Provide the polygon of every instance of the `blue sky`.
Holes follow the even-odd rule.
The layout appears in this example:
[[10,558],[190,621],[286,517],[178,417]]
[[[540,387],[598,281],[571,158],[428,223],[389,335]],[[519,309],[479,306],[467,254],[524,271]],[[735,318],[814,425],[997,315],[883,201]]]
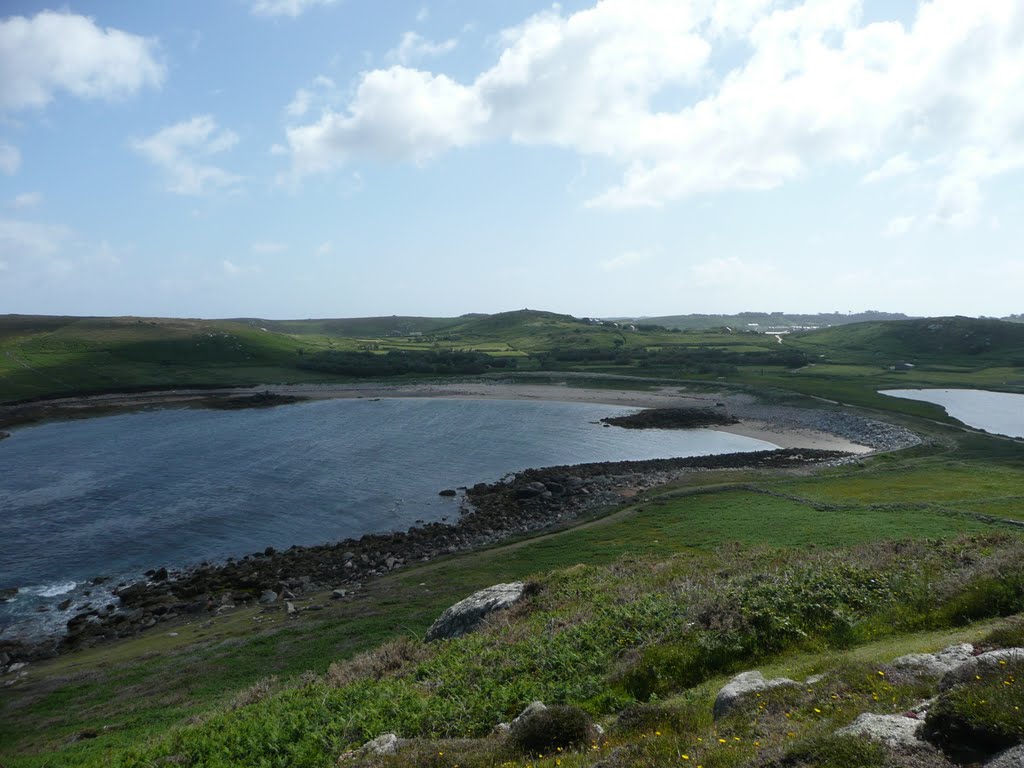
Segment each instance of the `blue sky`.
[[190,316],[336,317],[387,314],[453,315],[530,307],[590,316],[677,314],[690,312],[884,310],[921,314],[1003,315],[1024,310],[1024,5],[1017,0],[613,0],[562,3],[365,0],[211,0],[207,2],[15,2],[4,3],[0,24],[0,313]]

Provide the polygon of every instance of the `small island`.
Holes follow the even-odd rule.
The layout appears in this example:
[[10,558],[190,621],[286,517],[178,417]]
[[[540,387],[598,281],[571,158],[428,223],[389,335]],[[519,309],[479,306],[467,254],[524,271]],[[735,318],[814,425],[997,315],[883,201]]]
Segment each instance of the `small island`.
[[651,408],[630,415],[602,418],[600,423],[630,429],[693,429],[712,426],[724,426],[738,423],[739,420],[723,410],[717,410],[709,408]]

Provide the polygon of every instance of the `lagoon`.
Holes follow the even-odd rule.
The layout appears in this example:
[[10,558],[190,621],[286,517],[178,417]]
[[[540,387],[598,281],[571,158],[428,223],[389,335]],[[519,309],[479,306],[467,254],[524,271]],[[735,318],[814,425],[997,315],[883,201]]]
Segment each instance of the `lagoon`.
[[0,503],[4,526],[4,553],[0,561],[0,588],[19,588],[14,600],[0,606],[0,630],[41,607],[49,609],[37,618],[58,625],[67,619],[55,606],[70,596],[78,602],[93,576],[111,576],[111,584],[136,578],[148,568],[218,561],[264,549],[322,543],[369,533],[407,529],[421,521],[457,520],[460,500],[438,497],[439,490],[497,480],[505,474],[529,467],[754,451],[776,448],[771,443],[713,430],[630,430],[600,425],[599,418],[632,413],[638,409],[581,403],[406,398],[313,401],[274,408],[238,411],[160,410],[20,428],[0,444]]
[[885,395],[933,403],[943,407],[949,415],[972,427],[993,433],[1015,437],[1024,437],[1024,395],[1018,394],[969,389],[899,389],[879,391]]

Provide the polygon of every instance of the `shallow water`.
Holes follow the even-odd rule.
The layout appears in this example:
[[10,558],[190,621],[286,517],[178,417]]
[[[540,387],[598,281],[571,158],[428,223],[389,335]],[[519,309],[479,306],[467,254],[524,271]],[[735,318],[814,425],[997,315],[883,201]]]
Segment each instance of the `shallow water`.
[[776,446],[740,436],[712,431],[627,430],[594,423],[602,417],[630,413],[636,409],[576,403],[426,399],[321,400],[270,409],[236,411],[162,410],[22,428],[0,444],[0,502],[4,534],[0,587],[19,587],[16,599],[0,607],[0,628],[32,612],[35,623],[61,624],[67,619],[55,606],[70,596],[80,602],[87,581],[101,574],[117,580],[134,578],[149,568],[221,560],[266,548],[316,544],[374,532],[406,529],[420,521],[458,518],[459,500],[439,497],[438,490],[489,481],[526,467],[762,450]]
[[1024,395],[971,389],[899,389],[879,391],[885,395],[933,403],[942,406],[949,415],[970,426],[993,433],[1024,438]]

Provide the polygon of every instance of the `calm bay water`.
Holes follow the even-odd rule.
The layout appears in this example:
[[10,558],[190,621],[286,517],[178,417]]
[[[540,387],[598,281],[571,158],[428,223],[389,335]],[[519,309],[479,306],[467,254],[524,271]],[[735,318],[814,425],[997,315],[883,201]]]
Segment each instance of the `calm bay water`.
[[993,433],[1024,438],[1024,395],[971,389],[911,389],[907,390],[882,390],[881,394],[933,403],[942,406],[949,415],[970,426]]
[[[55,606],[67,597],[78,597],[95,575],[132,579],[148,568],[221,560],[274,546],[309,545],[375,532],[405,529],[423,520],[458,519],[458,501],[437,496],[439,490],[494,480],[519,469],[560,464],[696,455],[770,449],[772,444],[714,431],[625,430],[593,423],[602,417],[630,413],[636,409],[576,403],[426,399],[323,400],[258,411],[162,410],[22,428],[0,444],[0,507],[4,536],[0,567],[0,588],[20,588],[14,600],[0,606],[0,628],[33,613],[33,621],[58,625],[67,620]],[[51,610],[35,615],[40,604]]]

